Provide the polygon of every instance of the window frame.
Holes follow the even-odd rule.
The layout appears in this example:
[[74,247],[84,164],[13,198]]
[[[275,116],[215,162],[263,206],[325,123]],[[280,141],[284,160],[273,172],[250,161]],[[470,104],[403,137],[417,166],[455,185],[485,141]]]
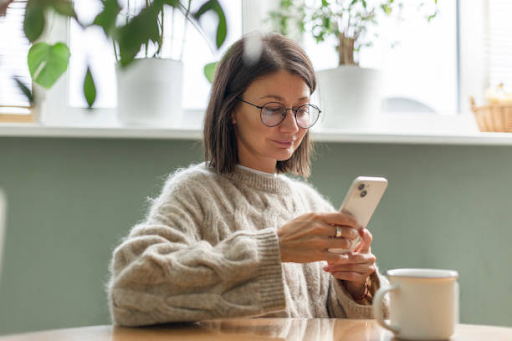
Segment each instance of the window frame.
[[[40,106],[39,111],[40,113],[39,122],[44,125],[61,126],[112,126],[116,124],[116,109],[94,109],[76,108],[69,106],[69,71],[67,70],[55,84],[48,90],[42,88],[36,84],[32,84],[35,89],[35,94],[39,100]],[[69,19],[58,15],[54,13],[49,13],[47,19],[49,24],[43,35],[42,39],[48,43],[53,44],[59,41],[64,42],[69,45],[69,40],[70,24]]]
[[[42,88],[34,84],[39,101],[39,115],[38,120],[42,125],[79,127],[83,126],[98,127],[124,127],[118,122],[117,115],[117,108],[94,108],[90,109],[73,107],[69,105],[69,95],[70,83],[69,70],[67,70],[55,84],[48,90]],[[53,44],[59,41],[65,42],[69,47],[71,20],[52,13],[48,15],[49,26],[43,34],[41,39],[49,43]],[[182,122],[181,128],[195,128],[199,129],[198,124],[202,121],[202,117],[204,110],[190,109],[184,109],[184,116],[191,119],[186,122]],[[252,2],[248,0],[243,0],[242,7],[242,34],[246,34],[246,13],[250,13],[245,10],[247,4]],[[254,27],[260,28],[255,22]]]
[[[31,107],[30,103],[27,102],[26,104],[20,103],[11,102],[11,103],[0,102],[0,123],[35,123],[35,109]],[[15,9],[18,10],[21,8],[17,6],[22,6],[28,0],[16,0],[7,6],[9,7],[8,12],[13,9],[8,6],[15,6],[16,3]],[[21,22],[18,22],[22,28],[22,20],[25,14],[25,10],[23,10],[23,13],[17,13],[17,19]],[[31,43],[27,41],[23,45],[27,45],[27,53]],[[30,76],[28,73],[28,79],[21,79],[24,81],[30,81]],[[23,31],[22,30],[18,32],[23,35]]]
[[458,53],[459,103],[459,113],[464,114],[471,113],[469,98],[473,97],[477,103],[484,103],[485,100],[484,95],[489,79],[486,71],[487,59],[485,52],[485,42],[487,30],[486,26],[487,4],[487,0],[469,0],[463,1],[457,0],[458,16]]
[[[485,31],[485,8],[486,0],[480,0],[464,1],[456,0],[457,4],[457,82],[458,106],[459,110],[456,116],[471,114],[468,96],[473,96],[477,101],[482,101],[487,78],[485,71],[484,39]],[[50,90],[45,90],[34,84],[36,95],[40,100],[40,113],[39,122],[44,125],[61,126],[122,127],[117,120],[117,110],[100,108],[89,109],[69,107],[69,72],[68,70]],[[266,31],[269,25],[262,25],[261,16],[278,6],[278,1],[270,0],[253,1],[249,0],[242,0],[242,35],[255,30]],[[56,15],[51,15],[49,28],[42,38],[50,43],[61,41],[69,43],[70,24],[68,20]],[[203,110],[183,110],[187,116],[196,117],[191,125],[184,124],[184,128],[201,129],[197,124],[203,114]],[[443,113],[431,117],[436,122],[440,121],[450,113]],[[397,131],[403,128],[407,131],[407,123],[402,127],[397,127]],[[405,121],[411,122],[410,115]],[[483,39],[474,39],[479,36]]]

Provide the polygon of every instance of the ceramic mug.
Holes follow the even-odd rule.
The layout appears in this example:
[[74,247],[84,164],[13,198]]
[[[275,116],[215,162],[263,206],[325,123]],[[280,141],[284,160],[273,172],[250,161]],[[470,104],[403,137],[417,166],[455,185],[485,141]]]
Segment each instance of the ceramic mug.
[[[457,281],[458,275],[457,271],[433,269],[395,269],[386,271],[391,285],[379,289],[373,300],[373,308],[376,321],[383,327],[393,332],[397,338],[415,340],[447,340],[453,335],[455,326],[459,321],[459,289]],[[383,303],[384,295],[390,293],[389,317],[390,323],[384,321]]]

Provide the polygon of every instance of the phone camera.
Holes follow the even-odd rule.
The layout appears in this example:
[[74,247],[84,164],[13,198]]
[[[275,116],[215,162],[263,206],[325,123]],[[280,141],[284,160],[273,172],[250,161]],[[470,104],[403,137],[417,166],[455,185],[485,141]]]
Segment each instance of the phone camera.
[[365,186],[364,184],[360,184],[358,187],[359,190],[363,190]]
[[362,191],[360,195],[361,197],[365,197],[367,195],[367,191],[365,190],[363,191]]

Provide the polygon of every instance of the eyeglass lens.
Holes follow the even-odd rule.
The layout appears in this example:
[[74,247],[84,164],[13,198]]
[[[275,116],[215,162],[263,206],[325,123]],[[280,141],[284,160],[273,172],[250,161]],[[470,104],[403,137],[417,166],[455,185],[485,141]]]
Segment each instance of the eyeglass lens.
[[[271,102],[264,105],[261,112],[261,118],[263,123],[268,126],[276,126],[282,122],[286,118],[287,108],[283,104],[279,103],[275,103]],[[309,128],[316,123],[320,112],[319,109],[311,105],[307,104],[293,110],[296,118],[297,125],[302,128],[306,129]]]

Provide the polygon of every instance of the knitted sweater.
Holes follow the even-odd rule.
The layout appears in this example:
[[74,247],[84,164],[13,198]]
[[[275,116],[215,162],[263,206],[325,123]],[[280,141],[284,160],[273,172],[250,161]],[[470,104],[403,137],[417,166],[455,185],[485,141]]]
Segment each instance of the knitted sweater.
[[[229,175],[218,175],[202,163],[174,173],[167,180],[160,196],[154,200],[145,221],[135,226],[114,252],[111,267],[111,279],[108,286],[109,305],[112,319],[115,324],[133,326],[182,321],[194,321],[216,318],[250,316],[311,318],[320,317],[372,318],[372,305],[358,305],[334,276],[323,271],[323,262],[301,264],[293,263],[281,263],[277,228],[307,212],[331,212],[335,209],[310,185],[283,175],[270,177],[239,168]],[[377,273],[370,276],[373,289],[378,287],[383,278]]]

